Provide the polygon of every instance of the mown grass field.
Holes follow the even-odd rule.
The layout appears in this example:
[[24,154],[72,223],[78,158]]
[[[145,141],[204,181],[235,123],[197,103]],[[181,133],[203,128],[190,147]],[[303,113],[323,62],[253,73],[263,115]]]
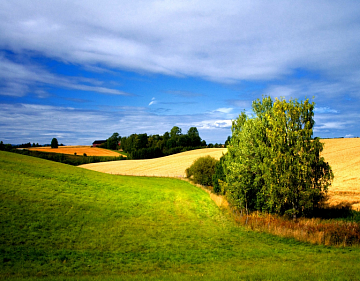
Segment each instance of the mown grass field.
[[59,146],[59,147],[55,149],[50,147],[37,147],[29,148],[29,150],[36,151],[67,154],[72,155],[76,154],[77,155],[84,155],[84,153],[88,156],[111,156],[118,157],[121,155],[125,157],[127,156],[114,151],[97,147],[85,146]]
[[308,244],[250,231],[238,226],[214,204],[206,192],[183,181],[169,178],[126,177],[100,173],[46,160],[0,151],[0,263],[0,279],[15,279],[35,280],[39,277],[50,280],[238,280],[360,280],[360,248],[339,248]]

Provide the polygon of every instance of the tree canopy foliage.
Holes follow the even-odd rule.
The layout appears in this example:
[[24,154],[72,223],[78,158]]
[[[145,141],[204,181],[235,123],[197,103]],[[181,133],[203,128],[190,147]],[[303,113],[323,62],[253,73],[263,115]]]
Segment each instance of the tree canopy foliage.
[[53,138],[51,142],[51,148],[58,148],[59,144],[58,146],[58,140],[55,138]]
[[224,154],[216,164],[215,169],[214,175],[213,173],[212,178],[213,189],[214,193],[219,194],[223,191],[222,190],[221,186],[226,180],[226,178],[224,170],[225,155]]
[[306,100],[302,102],[295,100],[287,101],[283,99],[276,99],[274,103],[270,97],[265,97],[261,100],[253,101],[252,108],[254,113],[252,117],[248,117],[243,111],[233,123],[232,128],[232,136],[229,143],[225,161],[226,187],[228,196],[234,205],[241,209],[265,211],[280,214],[286,214],[295,218],[300,215],[311,213],[324,197],[334,175],[329,165],[320,154],[323,149],[323,145],[318,138],[312,139],[314,120],[314,104]]

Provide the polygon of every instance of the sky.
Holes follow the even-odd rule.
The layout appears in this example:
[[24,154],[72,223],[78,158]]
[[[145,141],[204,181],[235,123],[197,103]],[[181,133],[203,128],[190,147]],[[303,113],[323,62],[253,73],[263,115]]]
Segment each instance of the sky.
[[188,1],[160,0],[132,1],[0,0],[0,141],[13,144],[30,143],[49,144],[54,136],[64,145],[91,145],[94,140],[106,139],[116,132],[123,136],[145,133],[162,135],[174,126],[180,127],[185,134],[190,127],[197,127],[201,137],[208,143],[223,143],[231,133],[231,123],[244,110],[250,115],[252,101],[266,97],[304,100],[308,98],[315,103],[315,119],[314,136],[323,138],[342,137],[360,137],[360,1],[325,1],[265,1],[200,0]]

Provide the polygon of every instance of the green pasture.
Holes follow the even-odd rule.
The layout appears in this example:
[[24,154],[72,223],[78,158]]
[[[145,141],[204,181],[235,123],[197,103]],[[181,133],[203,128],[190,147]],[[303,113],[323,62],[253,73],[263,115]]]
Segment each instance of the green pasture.
[[104,174],[28,156],[0,151],[0,279],[21,280],[206,280],[360,280],[360,248],[338,248],[313,245],[246,230],[234,224],[231,219],[212,202],[207,193],[184,181],[164,178],[129,177]]

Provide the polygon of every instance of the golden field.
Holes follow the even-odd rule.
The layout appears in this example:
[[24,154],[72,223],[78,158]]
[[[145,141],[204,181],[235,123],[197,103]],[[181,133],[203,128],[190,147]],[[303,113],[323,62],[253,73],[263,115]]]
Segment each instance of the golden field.
[[120,155],[119,153],[109,150],[96,147],[86,146],[60,146],[56,149],[49,147],[39,147],[29,148],[29,150],[36,151],[49,152],[56,153],[69,154],[74,155],[75,153],[80,156],[84,154],[84,153],[88,156],[114,156],[119,157]]
[[[355,209],[360,209],[360,138],[326,139],[321,141],[325,144],[322,155],[331,166],[334,174],[334,180],[329,189],[329,198],[328,202],[332,205],[337,205],[343,203],[348,203]],[[160,158],[143,160],[131,160],[89,164],[81,165],[80,167],[101,172],[115,174],[141,176],[184,177],[186,169],[198,158],[202,156],[209,155],[218,159],[228,150],[225,148],[208,148],[185,152]]]
[[185,152],[164,157],[152,159],[138,160],[115,161],[109,162],[86,164],[78,166],[88,169],[106,173],[126,175],[143,176],[175,177],[185,177],[185,171],[197,158],[208,155],[218,159],[228,150],[225,148],[206,148],[204,149],[199,149]]
[[332,168],[334,175],[334,180],[329,189],[329,203],[332,205],[336,205],[344,203],[349,203],[353,209],[360,209],[360,138],[346,138],[344,139],[327,139],[322,141],[325,145],[322,155]]

